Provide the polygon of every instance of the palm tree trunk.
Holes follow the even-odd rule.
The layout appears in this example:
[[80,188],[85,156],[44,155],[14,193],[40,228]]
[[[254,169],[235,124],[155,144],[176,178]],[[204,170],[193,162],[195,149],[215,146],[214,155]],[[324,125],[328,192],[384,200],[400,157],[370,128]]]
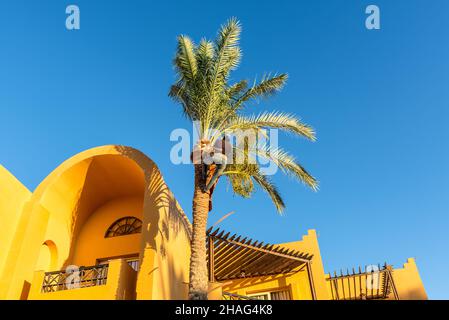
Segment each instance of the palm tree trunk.
[[208,284],[208,270],[206,260],[206,232],[208,215],[209,211],[210,191],[203,193],[201,189],[202,184],[205,183],[202,178],[202,166],[196,163],[195,168],[195,177],[193,203],[193,232],[191,244],[190,272],[189,275],[190,279],[189,284],[189,300],[207,300]]

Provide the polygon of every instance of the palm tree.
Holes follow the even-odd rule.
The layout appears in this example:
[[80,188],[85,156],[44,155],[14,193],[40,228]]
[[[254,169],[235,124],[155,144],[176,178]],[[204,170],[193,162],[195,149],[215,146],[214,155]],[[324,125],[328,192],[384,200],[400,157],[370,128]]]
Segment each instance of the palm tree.
[[[204,39],[196,46],[188,36],[181,35],[177,38],[177,50],[174,64],[178,79],[170,89],[169,96],[182,105],[185,116],[193,122],[198,123],[199,140],[192,154],[194,159],[225,137],[238,134],[243,130],[249,130],[259,135],[266,136],[266,129],[278,129],[315,141],[314,130],[292,115],[280,112],[266,112],[251,116],[241,114],[251,101],[271,96],[282,89],[287,79],[286,74],[264,76],[261,81],[249,86],[247,79],[230,84],[229,75],[239,65],[242,51],[239,47],[240,23],[232,17],[219,31],[216,40],[212,42]],[[283,172],[301,181],[314,190],[317,190],[317,182],[290,154],[279,148],[270,146],[269,143],[255,143],[245,139],[240,143],[232,143],[233,159],[226,165],[212,164],[208,166],[198,161],[193,161],[194,169],[194,191],[192,208],[193,214],[193,232],[191,245],[189,300],[207,300],[208,282],[208,273],[206,259],[206,229],[213,188],[221,176],[226,177],[232,186],[234,193],[249,199],[256,186],[267,192],[279,213],[283,211],[285,205],[276,187],[261,170],[260,161],[248,161],[257,158],[272,162]],[[244,161],[236,161],[236,155],[243,155]]]

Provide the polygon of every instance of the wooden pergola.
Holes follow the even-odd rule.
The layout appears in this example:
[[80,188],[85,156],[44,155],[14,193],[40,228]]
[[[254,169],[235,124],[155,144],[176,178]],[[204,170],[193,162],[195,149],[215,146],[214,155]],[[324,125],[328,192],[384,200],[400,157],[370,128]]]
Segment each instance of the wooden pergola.
[[307,268],[308,275],[313,299],[316,298],[310,264],[313,256],[299,251],[288,249],[278,245],[267,244],[234,234],[233,235],[218,228],[214,230],[211,227],[207,232],[207,243],[209,274],[210,282],[223,281],[256,277],[271,276],[282,274],[291,274]]

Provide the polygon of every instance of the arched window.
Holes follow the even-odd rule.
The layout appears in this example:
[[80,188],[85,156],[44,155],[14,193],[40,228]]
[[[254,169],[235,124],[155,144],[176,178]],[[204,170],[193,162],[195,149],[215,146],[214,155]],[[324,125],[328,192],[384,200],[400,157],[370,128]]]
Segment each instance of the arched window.
[[127,217],[123,217],[116,221],[110,226],[106,232],[105,237],[106,238],[119,236],[133,234],[142,232],[141,231],[142,225],[142,221],[135,217],[129,216]]

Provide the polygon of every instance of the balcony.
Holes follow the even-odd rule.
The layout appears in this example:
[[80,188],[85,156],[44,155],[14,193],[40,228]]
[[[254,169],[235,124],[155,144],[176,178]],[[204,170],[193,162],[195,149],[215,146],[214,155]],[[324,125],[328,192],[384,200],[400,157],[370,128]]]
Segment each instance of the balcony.
[[135,299],[135,288],[137,273],[127,262],[124,258],[111,261],[107,264],[79,268],[79,273],[75,274],[64,271],[56,271],[52,272],[36,271],[34,277],[29,295],[29,299],[34,300],[130,300]]
[[108,272],[109,264],[104,264],[99,266],[83,267],[79,268],[79,272],[76,274],[68,273],[65,271],[57,271],[45,273],[41,291],[43,293],[55,292],[65,290],[69,290],[77,288],[84,288],[96,286],[106,285]]

